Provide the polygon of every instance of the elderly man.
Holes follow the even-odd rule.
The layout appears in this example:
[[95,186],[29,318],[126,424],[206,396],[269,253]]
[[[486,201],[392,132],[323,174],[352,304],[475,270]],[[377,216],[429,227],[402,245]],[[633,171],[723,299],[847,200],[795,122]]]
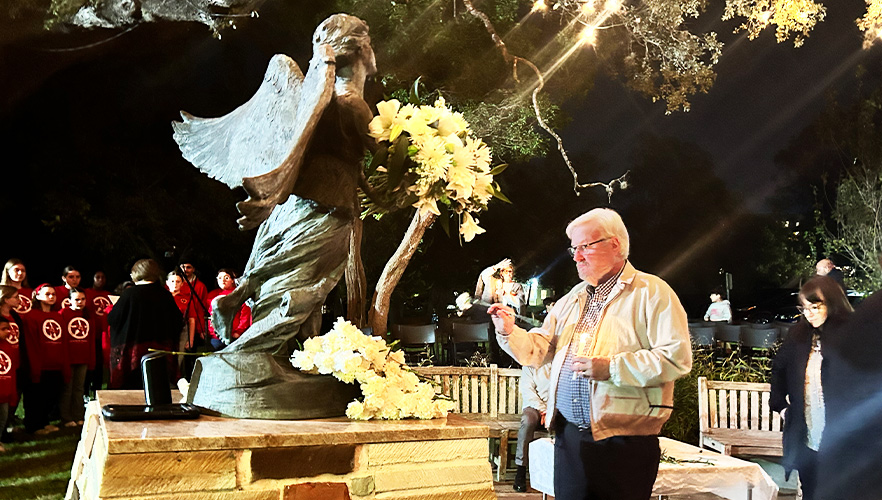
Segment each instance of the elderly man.
[[548,414],[553,416],[549,427],[555,431],[555,497],[560,500],[588,499],[645,500],[650,497],[658,469],[660,452],[657,435],[672,412],[674,381],[691,370],[692,360],[686,313],[672,289],[660,278],[636,270],[627,260],[629,253],[629,236],[620,216],[610,209],[594,209],[572,221],[565,231],[571,242],[570,250],[582,282],[557,302],[542,327],[527,331],[515,326],[513,310],[497,303],[490,308],[500,345],[523,364],[537,367],[547,362],[552,363],[549,391]]
[[843,290],[847,290],[844,281],[844,275],[841,270],[837,267],[831,259],[826,258],[820,260],[816,265],[816,275],[821,276],[827,276],[835,280]]

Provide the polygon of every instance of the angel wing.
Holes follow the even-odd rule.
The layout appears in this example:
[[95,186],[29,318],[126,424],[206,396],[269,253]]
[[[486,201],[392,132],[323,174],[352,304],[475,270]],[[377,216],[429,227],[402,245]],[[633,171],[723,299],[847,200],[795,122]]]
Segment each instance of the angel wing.
[[275,55],[270,61],[261,86],[250,100],[225,116],[214,118],[200,118],[181,111],[183,122],[173,122],[174,137],[184,157],[203,172],[233,188],[243,185],[250,198],[236,205],[244,216],[239,219],[240,228],[249,229],[258,225],[268,216],[274,206],[290,195],[305,153],[317,123],[332,96],[335,72],[333,52],[326,45],[317,48],[305,78],[295,61],[284,55]]

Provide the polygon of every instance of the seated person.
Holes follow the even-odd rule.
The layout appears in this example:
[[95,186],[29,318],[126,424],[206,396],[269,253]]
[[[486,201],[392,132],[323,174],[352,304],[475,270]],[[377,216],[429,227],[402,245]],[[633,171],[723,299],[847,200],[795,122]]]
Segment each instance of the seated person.
[[527,490],[526,481],[529,445],[534,439],[534,434],[540,427],[544,428],[546,424],[546,413],[551,364],[547,363],[538,368],[534,368],[526,366],[522,367],[522,373],[519,383],[519,388],[523,401],[522,415],[518,437],[515,462],[517,466],[517,470],[514,485],[514,491],[523,492]]

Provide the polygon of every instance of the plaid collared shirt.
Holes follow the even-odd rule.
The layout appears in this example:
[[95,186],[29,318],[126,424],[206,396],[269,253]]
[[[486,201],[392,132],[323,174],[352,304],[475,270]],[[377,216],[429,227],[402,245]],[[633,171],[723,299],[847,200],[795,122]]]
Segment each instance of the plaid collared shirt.
[[586,356],[590,348],[598,324],[606,305],[606,300],[624,270],[624,265],[618,273],[603,283],[595,287],[588,286],[587,290],[589,295],[574,332],[574,336],[568,347],[566,356],[559,376],[556,397],[556,408],[566,420],[584,429],[590,427],[590,381],[587,377],[575,376],[572,366],[574,358],[578,356]]

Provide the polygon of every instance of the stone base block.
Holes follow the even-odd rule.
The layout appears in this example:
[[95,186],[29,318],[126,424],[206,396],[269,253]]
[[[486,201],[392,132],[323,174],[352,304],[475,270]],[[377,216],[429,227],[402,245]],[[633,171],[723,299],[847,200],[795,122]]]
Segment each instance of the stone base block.
[[446,419],[360,422],[341,418],[301,420],[246,420],[203,415],[197,420],[125,422],[106,421],[99,412],[103,404],[144,404],[142,391],[100,391],[97,402],[91,402],[72,471],[66,500],[314,500],[487,500],[495,498],[489,461],[486,457],[488,427],[452,414]]

